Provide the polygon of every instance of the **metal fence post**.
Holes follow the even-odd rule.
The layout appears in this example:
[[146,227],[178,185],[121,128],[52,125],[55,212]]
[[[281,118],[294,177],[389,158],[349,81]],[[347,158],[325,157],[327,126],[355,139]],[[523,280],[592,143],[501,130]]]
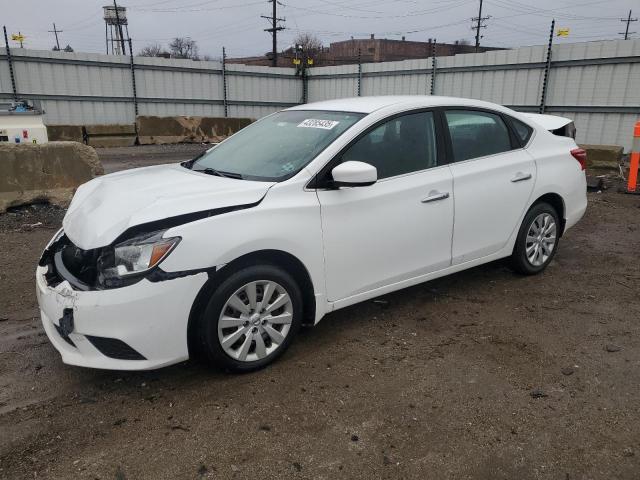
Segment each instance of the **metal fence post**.
[[303,88],[302,95],[302,104],[306,104],[308,100],[308,78],[307,69],[306,67],[302,69],[302,90]]
[[134,130],[136,135],[135,144],[138,145],[139,141],[137,125],[137,117],[139,113],[137,94],[136,82],[135,75],[135,71],[134,56],[132,46],[132,41],[129,37],[128,43],[130,54],[130,67],[131,75],[132,89],[134,109]]
[[360,47],[358,50],[358,70],[357,91],[357,96],[361,96],[362,73],[361,50]]
[[12,88],[14,102],[18,100],[18,96],[15,77],[13,66],[13,62],[9,45],[7,33],[6,26],[3,26],[5,44],[7,60],[9,65],[9,69]]
[[551,67],[552,53],[552,46],[554,33],[555,23],[555,19],[553,19],[551,25],[549,40],[548,45],[546,63],[544,72],[542,88],[541,95],[541,100],[539,108],[539,113],[544,114],[546,107],[546,98],[548,89],[549,77]]
[[223,46],[222,53],[222,72],[223,94],[224,117],[228,117],[228,93],[226,69],[226,50]]
[[432,71],[431,78],[430,95],[434,95],[435,93],[436,69],[437,71],[436,50],[436,46],[437,40],[434,38],[432,45]]

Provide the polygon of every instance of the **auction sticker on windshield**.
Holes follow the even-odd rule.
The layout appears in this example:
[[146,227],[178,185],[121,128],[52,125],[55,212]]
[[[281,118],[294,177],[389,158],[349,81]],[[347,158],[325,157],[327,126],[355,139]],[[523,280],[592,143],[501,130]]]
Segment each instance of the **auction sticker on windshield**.
[[335,126],[339,124],[339,121],[328,120],[316,119],[307,119],[296,126],[303,128],[317,128],[330,130],[334,128]]

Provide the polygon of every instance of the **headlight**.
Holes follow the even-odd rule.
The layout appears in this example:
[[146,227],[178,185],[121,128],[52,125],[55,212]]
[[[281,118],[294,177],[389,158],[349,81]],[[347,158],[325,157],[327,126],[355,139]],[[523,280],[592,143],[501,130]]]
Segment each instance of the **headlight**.
[[158,265],[161,261],[165,259],[180,241],[180,237],[162,238],[165,230],[141,235],[116,245],[102,255],[98,263],[100,273],[104,280],[109,281],[143,273]]

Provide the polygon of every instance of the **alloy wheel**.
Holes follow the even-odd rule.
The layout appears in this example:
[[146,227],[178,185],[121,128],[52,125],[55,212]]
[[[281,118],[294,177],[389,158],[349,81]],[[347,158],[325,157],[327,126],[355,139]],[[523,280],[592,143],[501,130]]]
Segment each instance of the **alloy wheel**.
[[556,243],[556,223],[554,217],[548,213],[540,213],[533,221],[528,230],[525,242],[526,257],[529,263],[536,267],[542,266],[549,258],[555,247]]
[[218,336],[220,344],[227,355],[239,361],[246,362],[261,360],[276,351],[284,342],[290,330],[293,317],[293,305],[290,294],[278,283],[268,280],[259,280],[248,283],[237,290],[229,297],[222,308],[218,323]]

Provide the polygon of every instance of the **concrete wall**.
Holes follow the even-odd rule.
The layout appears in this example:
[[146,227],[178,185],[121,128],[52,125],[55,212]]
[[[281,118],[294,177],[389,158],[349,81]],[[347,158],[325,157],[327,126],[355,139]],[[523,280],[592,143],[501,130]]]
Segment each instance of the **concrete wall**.
[[140,144],[161,144],[191,142],[218,142],[250,124],[252,120],[247,118],[223,118],[201,117],[187,117],[183,116],[169,117],[140,116],[136,119]]
[[[434,94],[476,98],[496,102],[524,111],[537,111],[540,102],[546,55],[546,46],[532,46],[514,49],[437,58],[436,77],[432,79],[432,58],[362,65],[362,76],[355,65],[310,68],[307,86],[307,101],[356,96],[359,83],[361,95],[405,94],[429,94],[434,81]],[[633,124],[640,115],[640,39],[559,44],[554,46],[549,80],[546,112],[571,117],[576,121],[579,142],[623,145],[627,151],[631,144]],[[22,97],[41,100],[46,111],[45,123],[76,125],[104,123],[135,123],[130,58],[106,55],[13,49],[18,94]],[[223,117],[225,113],[221,63],[153,58],[134,58],[139,115],[156,116]],[[278,68],[234,65],[227,67],[227,117],[255,118],[303,102],[303,83],[292,68]],[[6,55],[0,53],[0,100],[12,97],[11,84]]]
[[166,144],[195,142],[200,143],[216,143],[233,134],[251,123],[254,119],[246,118],[202,117],[174,116],[170,117],[138,116],[135,124],[62,125],[47,125],[49,141],[66,141],[85,142],[92,147],[108,147],[131,146],[135,144],[137,138],[139,144]]

